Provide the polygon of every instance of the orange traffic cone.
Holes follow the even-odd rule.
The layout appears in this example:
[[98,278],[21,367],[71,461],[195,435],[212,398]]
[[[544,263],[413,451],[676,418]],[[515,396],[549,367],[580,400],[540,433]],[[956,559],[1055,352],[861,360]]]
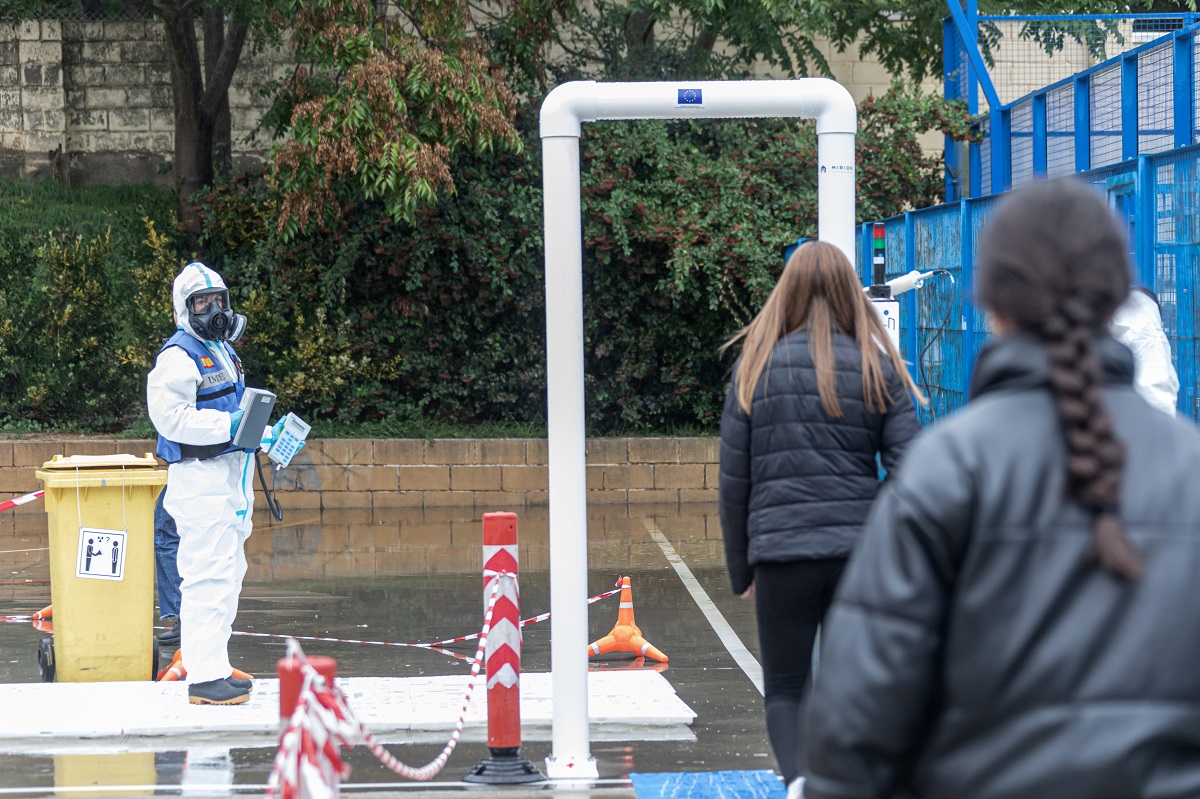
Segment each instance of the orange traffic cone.
[[47,620],[52,618],[52,605],[49,605],[41,610],[34,613],[33,616],[33,620]]
[[182,661],[182,649],[175,652],[173,657],[168,666],[159,672],[156,678],[157,681],[178,681],[183,679],[186,675],[186,671],[183,666]]
[[[182,663],[181,657],[182,649],[176,651],[168,667],[159,672],[156,678],[159,681],[176,681],[184,679],[187,673]],[[254,679],[253,675],[236,668],[232,668],[232,676],[239,679]]]
[[630,577],[622,577],[618,621],[610,633],[589,646],[589,656],[618,651],[648,657],[664,663],[668,661],[668,657],[646,640],[635,622]]

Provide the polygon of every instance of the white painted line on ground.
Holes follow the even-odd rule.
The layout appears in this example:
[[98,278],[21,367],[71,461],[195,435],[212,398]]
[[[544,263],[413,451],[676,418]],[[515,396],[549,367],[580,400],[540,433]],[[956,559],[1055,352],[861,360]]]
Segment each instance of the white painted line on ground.
[[674,548],[652,520],[645,520],[645,526],[647,531],[660,548],[692,597],[709,622],[731,656],[761,694],[765,694],[762,667],[754,656],[745,646]]

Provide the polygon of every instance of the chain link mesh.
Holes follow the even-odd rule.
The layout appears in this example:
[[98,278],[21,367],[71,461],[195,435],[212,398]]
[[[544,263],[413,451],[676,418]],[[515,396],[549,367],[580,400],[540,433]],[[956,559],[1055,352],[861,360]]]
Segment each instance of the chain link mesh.
[[[1200,15],[1147,14],[1139,15],[1013,17],[981,16],[978,25],[979,47],[1000,100],[1005,105],[1171,32],[1200,21]],[[967,58],[960,39],[953,37],[954,51],[946,54],[957,98],[968,98],[965,66]],[[988,110],[987,101],[979,91],[978,98],[980,113]]]
[[30,4],[0,1],[0,20],[11,23],[26,19],[91,22],[119,22],[148,20],[154,18],[145,3],[122,0],[47,0],[38,7],[35,15],[31,15],[28,11]]

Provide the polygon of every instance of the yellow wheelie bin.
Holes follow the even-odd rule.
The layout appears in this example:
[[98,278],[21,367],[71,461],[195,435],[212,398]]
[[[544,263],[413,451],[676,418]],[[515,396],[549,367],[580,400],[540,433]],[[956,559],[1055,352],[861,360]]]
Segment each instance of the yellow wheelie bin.
[[128,681],[153,679],[156,667],[157,643],[153,636],[155,568],[153,539],[155,502],[168,477],[151,454],[142,456],[120,455],[56,457],[35,474],[44,486],[49,528],[51,595],[53,610],[53,641],[43,641],[38,653],[44,679],[68,682]]

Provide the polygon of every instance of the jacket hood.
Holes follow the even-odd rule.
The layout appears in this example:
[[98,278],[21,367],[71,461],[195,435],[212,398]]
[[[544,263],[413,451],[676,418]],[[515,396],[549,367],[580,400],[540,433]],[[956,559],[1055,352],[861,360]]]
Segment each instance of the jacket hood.
[[193,294],[206,290],[228,290],[220,274],[199,262],[193,262],[186,265],[173,282],[173,306],[178,318],[178,326],[190,335],[200,340],[190,323],[187,299]]
[[[968,397],[972,399],[989,392],[1006,389],[1049,388],[1050,362],[1043,343],[1034,335],[1027,333],[1014,333],[995,339],[982,350],[976,363]],[[1102,336],[1092,343],[1101,362],[1102,382],[1108,385],[1132,385],[1134,376],[1134,358],[1130,349],[1110,336]]]

